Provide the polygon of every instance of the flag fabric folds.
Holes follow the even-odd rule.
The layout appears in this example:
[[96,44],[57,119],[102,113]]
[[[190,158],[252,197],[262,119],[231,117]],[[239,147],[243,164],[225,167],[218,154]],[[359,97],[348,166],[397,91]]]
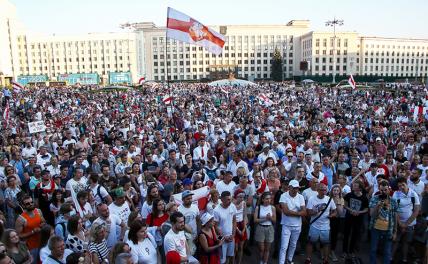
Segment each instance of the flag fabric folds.
[[168,7],[167,22],[167,37],[178,40],[183,42],[192,44],[204,47],[207,50],[217,55],[221,54],[225,41],[225,37],[217,32],[211,29],[194,19],[185,14],[178,11],[172,8]]
[[351,89],[356,89],[356,84],[352,75],[353,74],[351,74],[348,80],[349,85],[353,88]]
[[13,81],[11,82],[14,92],[15,92],[17,93],[21,91],[23,88],[19,83]]
[[141,77],[138,82],[140,84],[138,85],[143,85],[143,84],[145,81],[145,77]]
[[9,113],[10,115],[9,101],[8,103],[7,101],[6,106],[3,113],[3,119],[5,123],[4,123],[6,128],[8,127],[9,123]]

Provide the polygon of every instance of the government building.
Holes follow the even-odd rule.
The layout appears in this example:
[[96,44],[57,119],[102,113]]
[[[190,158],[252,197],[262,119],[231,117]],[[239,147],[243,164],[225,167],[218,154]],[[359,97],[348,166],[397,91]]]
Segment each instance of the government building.
[[216,55],[208,52],[202,48],[166,38],[166,28],[158,26],[150,22],[145,22],[119,25],[122,29],[115,33],[93,33],[67,36],[59,35],[37,35],[26,32],[16,15],[16,8],[8,0],[0,0],[0,86],[15,80],[24,85],[51,82],[66,84],[128,84],[137,83],[140,78],[156,81],[186,81],[213,80],[226,77],[229,72],[234,72],[237,77],[250,80],[269,80],[271,76],[271,65],[274,52],[280,52],[283,65],[283,80],[311,79],[329,82],[335,72],[337,81],[352,73],[357,81],[383,79],[387,80],[426,79],[428,70],[428,39],[410,39],[363,36],[356,32],[331,32],[311,31],[309,20],[294,20],[282,25],[219,25],[210,27],[225,36],[226,40],[222,54]]

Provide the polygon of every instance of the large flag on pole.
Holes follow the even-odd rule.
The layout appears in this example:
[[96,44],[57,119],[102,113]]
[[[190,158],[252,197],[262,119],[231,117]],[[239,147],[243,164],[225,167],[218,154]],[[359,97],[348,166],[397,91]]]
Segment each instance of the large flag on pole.
[[21,91],[23,88],[19,83],[13,81],[11,82],[14,92],[15,92],[17,93]]
[[352,75],[353,74],[351,74],[348,80],[349,85],[353,88],[351,89],[356,89],[356,84]]
[[167,37],[191,44],[198,45],[203,47],[210,52],[217,54],[221,54],[225,41],[225,37],[217,32],[211,29],[194,19],[185,14],[178,11],[172,8],[168,7],[167,22]]

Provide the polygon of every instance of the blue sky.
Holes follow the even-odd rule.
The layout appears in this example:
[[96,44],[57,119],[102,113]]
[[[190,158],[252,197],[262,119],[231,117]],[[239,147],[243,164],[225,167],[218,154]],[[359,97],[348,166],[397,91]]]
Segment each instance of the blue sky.
[[9,0],[16,6],[18,17],[29,31],[50,34],[74,34],[92,32],[120,32],[119,24],[126,22],[141,22],[152,21],[161,26],[165,26],[167,6],[170,6],[193,17],[203,23],[214,25],[247,24],[284,24],[293,19],[310,19],[312,30],[332,30],[325,27],[325,21],[330,20],[336,17],[345,20],[345,25],[339,30],[356,31],[367,36],[428,38],[428,31],[426,27],[428,23],[428,0],[411,0],[407,1],[389,0],[294,0],[209,0],[99,0]]

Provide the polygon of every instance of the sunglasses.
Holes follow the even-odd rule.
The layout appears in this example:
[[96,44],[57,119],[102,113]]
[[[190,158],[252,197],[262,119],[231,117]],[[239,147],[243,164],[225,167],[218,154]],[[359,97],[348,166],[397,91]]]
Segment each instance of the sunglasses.
[[23,203],[24,206],[28,206],[33,204],[33,202],[26,202],[28,203]]

